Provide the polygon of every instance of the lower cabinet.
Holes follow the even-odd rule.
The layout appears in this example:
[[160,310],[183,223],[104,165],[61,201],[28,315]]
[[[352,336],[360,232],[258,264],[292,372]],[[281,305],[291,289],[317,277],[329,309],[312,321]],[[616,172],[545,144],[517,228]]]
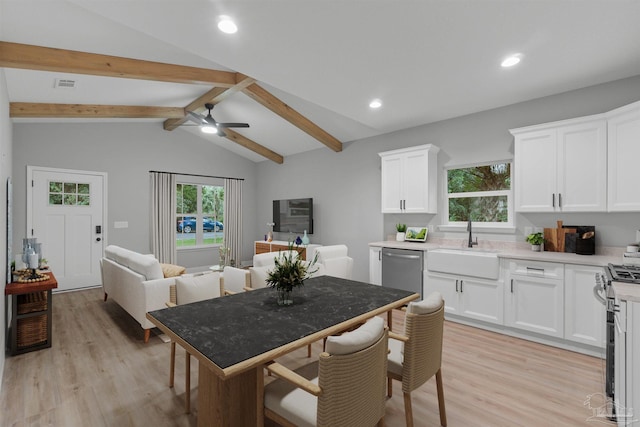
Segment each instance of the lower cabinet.
[[381,285],[382,279],[382,247],[369,247],[369,283],[376,285]]
[[563,264],[521,261],[512,261],[509,264],[505,289],[505,325],[536,333],[560,338],[564,338],[564,319]]
[[590,266],[572,265],[565,265],[565,275],[564,288],[565,292],[564,335],[565,339],[581,343],[604,348],[606,344],[605,328],[606,318],[606,307],[595,298],[592,290],[595,285],[595,275],[604,273],[602,268]]
[[445,312],[491,323],[503,324],[503,282],[499,280],[486,280],[463,276],[457,277],[453,275],[439,273],[425,272],[425,295],[433,291],[437,291],[441,293],[445,302]]

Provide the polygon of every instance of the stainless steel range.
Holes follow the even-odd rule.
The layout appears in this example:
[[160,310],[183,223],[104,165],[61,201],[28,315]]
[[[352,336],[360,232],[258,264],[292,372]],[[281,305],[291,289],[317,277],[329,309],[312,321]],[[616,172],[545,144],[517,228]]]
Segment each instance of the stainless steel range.
[[[594,295],[606,308],[606,352],[605,385],[606,396],[610,398],[612,402],[618,402],[624,400],[623,396],[616,396],[616,392],[623,392],[624,388],[620,384],[616,384],[616,378],[623,381],[626,377],[625,366],[616,365],[616,340],[621,347],[625,344],[624,328],[620,328],[620,306],[617,300],[613,289],[612,282],[616,281],[620,282],[640,284],[640,265],[610,264],[604,269],[604,275],[596,274],[596,285],[594,288]],[[616,421],[616,414],[613,412],[612,420]],[[614,412],[616,406],[613,404]]]
[[640,283],[640,265],[627,265],[609,264],[608,267],[611,277],[612,281],[617,281],[631,283]]

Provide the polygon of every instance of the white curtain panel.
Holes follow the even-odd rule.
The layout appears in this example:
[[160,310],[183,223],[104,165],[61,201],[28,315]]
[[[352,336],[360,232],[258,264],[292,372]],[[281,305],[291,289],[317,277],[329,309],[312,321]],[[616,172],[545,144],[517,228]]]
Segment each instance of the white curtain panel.
[[230,249],[230,255],[228,259],[234,259],[238,267],[241,261],[242,249],[242,180],[232,179],[227,178],[224,182],[225,197],[224,218],[224,236],[225,246]]
[[151,188],[151,230],[152,250],[157,259],[162,263],[176,264],[177,257],[176,246],[176,180],[174,174],[161,172],[150,172]]

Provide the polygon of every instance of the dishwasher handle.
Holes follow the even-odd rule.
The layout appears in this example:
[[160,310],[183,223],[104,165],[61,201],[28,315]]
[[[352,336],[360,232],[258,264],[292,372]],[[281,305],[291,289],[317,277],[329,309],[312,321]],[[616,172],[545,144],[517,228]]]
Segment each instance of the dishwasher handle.
[[395,258],[410,259],[420,259],[420,255],[412,255],[398,254],[394,253],[384,252],[383,255],[389,257]]

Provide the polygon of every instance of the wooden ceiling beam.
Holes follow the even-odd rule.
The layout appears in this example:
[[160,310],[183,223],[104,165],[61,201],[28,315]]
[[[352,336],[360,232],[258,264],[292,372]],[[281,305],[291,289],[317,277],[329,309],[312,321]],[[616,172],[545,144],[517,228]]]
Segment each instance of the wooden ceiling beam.
[[32,118],[36,117],[57,118],[149,118],[184,117],[184,109],[180,107],[159,107],[137,106],[111,105],[75,104],[26,103],[22,102],[10,102],[10,117],[15,118]]
[[237,132],[227,128],[224,131],[226,135],[225,137],[230,140],[237,144],[254,152],[274,162],[279,164],[283,164],[283,156],[255,142],[250,139],[243,136]]
[[256,83],[254,83],[243,90],[243,92],[252,99],[288,121],[292,124],[324,144],[331,149],[337,152],[342,151],[342,143],[334,137],[315,124],[282,101]]
[[[236,74],[236,84],[229,88],[216,87],[199,97],[188,105],[184,107],[184,111],[191,111],[196,112],[204,109],[204,103],[210,103],[215,105],[236,93],[241,91],[248,86],[256,82],[256,80],[247,76],[237,73]],[[163,124],[164,130],[172,131],[187,121],[187,117],[183,116],[182,118],[168,118]]]
[[142,60],[52,48],[7,42],[0,42],[0,67],[94,75],[178,83],[214,85],[218,87],[232,87],[237,84],[235,72],[222,71]]

